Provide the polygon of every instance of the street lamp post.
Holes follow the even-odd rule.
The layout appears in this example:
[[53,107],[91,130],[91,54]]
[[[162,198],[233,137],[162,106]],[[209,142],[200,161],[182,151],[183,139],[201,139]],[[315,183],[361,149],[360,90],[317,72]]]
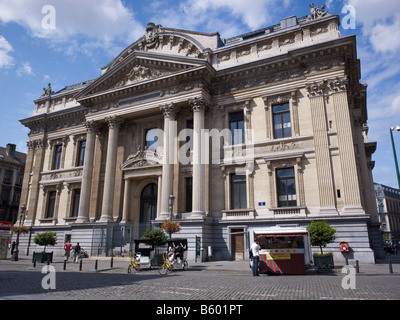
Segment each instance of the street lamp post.
[[[12,261],[18,261],[19,242],[20,230],[17,233],[16,245],[15,249],[11,258]],[[19,226],[21,226],[21,221],[24,214],[26,208],[25,205],[22,205],[21,207],[19,223]]]
[[392,146],[394,158],[396,170],[397,177],[399,189],[400,189],[400,176],[398,164],[396,152],[393,136],[393,133],[391,132],[395,131],[393,130],[400,131],[400,126],[395,126],[397,127],[391,127],[390,129],[390,133]]
[[[172,213],[175,197],[172,193],[169,197],[169,212],[170,214],[169,219],[171,223],[172,221]],[[169,231],[169,237],[171,240],[171,228]]]

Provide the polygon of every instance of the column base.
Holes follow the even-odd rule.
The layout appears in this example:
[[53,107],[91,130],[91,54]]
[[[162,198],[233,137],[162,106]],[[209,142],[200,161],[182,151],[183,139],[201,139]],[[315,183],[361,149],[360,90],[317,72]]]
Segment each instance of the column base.
[[99,222],[103,223],[112,222],[114,221],[112,217],[110,216],[104,216],[100,217],[100,218]]
[[74,223],[79,224],[88,223],[89,221],[90,220],[86,217],[79,217],[79,215]]
[[191,215],[189,216],[192,218],[203,218],[205,216],[205,212],[203,211],[192,211]]
[[170,216],[169,212],[161,212],[157,218],[156,217],[156,221],[170,220],[169,219],[169,215]]

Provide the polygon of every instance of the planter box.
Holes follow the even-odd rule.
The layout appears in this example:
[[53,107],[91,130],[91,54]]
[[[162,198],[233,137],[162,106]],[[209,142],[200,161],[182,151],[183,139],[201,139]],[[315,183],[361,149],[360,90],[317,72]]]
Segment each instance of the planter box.
[[154,266],[161,266],[163,263],[163,255],[161,254],[154,254],[154,256],[152,260],[151,261],[151,265]]
[[47,253],[49,252],[33,252],[32,259],[32,264],[36,259],[36,262],[44,263],[48,261],[49,260],[51,264],[53,261],[53,252]]
[[334,268],[334,265],[333,254],[329,253],[330,254],[319,255],[321,254],[313,254],[314,263],[315,267],[320,268]]

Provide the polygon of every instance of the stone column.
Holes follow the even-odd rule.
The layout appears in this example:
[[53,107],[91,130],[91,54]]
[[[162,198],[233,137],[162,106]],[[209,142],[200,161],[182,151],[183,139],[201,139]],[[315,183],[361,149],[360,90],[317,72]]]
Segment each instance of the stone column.
[[205,161],[204,157],[205,153],[205,144],[202,135],[202,131],[204,128],[204,117],[206,106],[206,102],[202,99],[196,98],[189,101],[189,103],[193,110],[194,116],[193,127],[194,125],[193,136],[193,173],[192,212],[191,217],[203,217],[205,213]]
[[78,216],[76,222],[77,223],[84,223],[89,221],[89,212],[90,198],[92,182],[93,171],[94,151],[96,135],[96,131],[99,126],[93,121],[89,121],[84,124],[87,128],[86,146],[84,164],[82,178],[81,191]]
[[173,192],[173,183],[174,161],[174,150],[174,141],[175,141],[172,130],[173,123],[172,123],[175,119],[177,108],[175,104],[171,103],[171,104],[160,106],[160,110],[164,113],[164,128],[163,151],[162,181],[160,205],[159,204],[160,210],[157,219],[161,220],[165,219],[169,219],[169,206],[168,201],[169,197]]
[[[25,169],[24,182],[21,197],[21,202],[25,200],[26,210],[25,216],[26,215],[28,224],[34,225],[37,214],[38,202],[40,190],[39,182],[40,180],[40,175],[43,170],[43,166],[44,162],[46,146],[46,140],[43,138],[32,141],[28,141],[28,146],[29,150]],[[25,184],[26,180],[28,182]]]
[[347,95],[346,86],[347,79],[343,77],[344,78],[338,78],[329,82],[329,87],[331,90],[333,101],[335,114],[339,153],[341,165],[343,182],[344,212],[352,213],[355,211],[359,213],[364,211],[361,204],[361,198],[354,147],[351,118],[350,117]]
[[119,129],[122,123],[121,119],[116,116],[112,116],[105,119],[108,124],[109,130],[108,141],[106,163],[103,199],[101,215],[100,222],[108,222],[113,221],[113,214],[112,216],[114,194],[115,180],[116,160],[117,152]]
[[124,194],[123,207],[123,211],[122,222],[128,222],[129,220],[129,208],[131,203],[130,198],[131,200],[130,194],[131,196],[131,182],[129,179],[125,179],[124,184]]
[[309,93],[313,129],[315,154],[317,169],[318,187],[319,191],[320,213],[323,214],[337,214],[337,211],[335,203],[335,193],[333,181],[331,157],[329,147],[328,131],[326,115],[325,96],[326,85],[324,80],[320,82],[307,85],[307,89]]

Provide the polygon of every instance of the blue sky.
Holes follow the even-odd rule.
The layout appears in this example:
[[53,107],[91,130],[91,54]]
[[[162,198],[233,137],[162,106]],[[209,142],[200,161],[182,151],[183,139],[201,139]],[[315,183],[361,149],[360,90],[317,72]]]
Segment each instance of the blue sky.
[[[20,124],[19,120],[30,116],[34,109],[33,101],[39,97],[50,81],[55,92],[68,85],[95,78],[100,75],[100,68],[108,64],[117,54],[144,34],[147,23],[151,21],[164,26],[206,32],[219,32],[223,39],[278,23],[282,18],[294,15],[301,17],[308,14],[310,1],[288,0],[157,0],[146,1],[108,0],[0,0],[0,147],[12,142],[17,145],[17,150],[25,153],[28,130]],[[369,141],[378,141],[378,148],[372,159],[376,161],[374,172],[374,181],[398,188],[389,132],[389,127],[400,124],[400,9],[397,0],[329,0],[314,2],[316,6],[326,5],[330,13],[340,14],[341,20],[347,15],[341,11],[345,5],[352,5],[356,11],[356,29],[339,28],[342,36],[357,34],[358,56],[361,60],[362,80],[368,82]],[[46,4],[55,7],[55,29],[43,29],[43,21],[48,22],[48,11],[41,13]],[[400,151],[400,132],[394,132],[396,148]]]

